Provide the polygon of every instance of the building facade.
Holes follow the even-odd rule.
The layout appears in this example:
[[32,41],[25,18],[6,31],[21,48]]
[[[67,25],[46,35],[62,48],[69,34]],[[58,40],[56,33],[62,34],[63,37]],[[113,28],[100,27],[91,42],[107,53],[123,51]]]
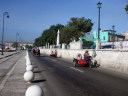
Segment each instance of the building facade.
[[123,35],[125,36],[125,41],[128,41],[128,31],[124,32],[123,31]]
[[[113,42],[124,41],[125,38],[126,37],[120,34],[116,33],[116,31],[110,30],[100,30],[100,38],[102,43],[109,42]],[[98,32],[96,31],[94,31],[94,37],[95,41],[93,42],[96,42],[96,40],[98,37]]]
[[[28,43],[22,42],[18,42],[18,49],[27,49],[25,47],[26,45],[33,46],[33,43]],[[16,42],[6,42],[5,45],[5,49],[13,50],[17,49],[12,46],[12,45]]]
[[[125,37],[126,36],[116,33],[116,31],[110,30],[100,30],[100,36],[99,36],[101,40],[101,43],[105,43],[108,44],[105,42],[117,42],[124,41]],[[92,46],[89,48],[93,47],[93,49],[96,45],[96,40],[98,37],[98,32],[96,31],[92,32],[90,32],[85,34],[85,35],[80,37],[79,40],[82,41],[90,41],[94,42],[93,46]]]
[[89,32],[87,33],[83,36],[82,36],[78,39],[81,41],[90,41],[94,42],[94,36],[93,32]]

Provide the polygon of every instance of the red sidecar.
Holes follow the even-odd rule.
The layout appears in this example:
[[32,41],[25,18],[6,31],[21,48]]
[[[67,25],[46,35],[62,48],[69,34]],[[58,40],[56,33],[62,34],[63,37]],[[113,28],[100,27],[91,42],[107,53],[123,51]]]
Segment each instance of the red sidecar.
[[74,67],[82,65],[88,65],[91,69],[93,66],[92,57],[90,56],[89,55],[86,62],[84,59],[77,60],[79,59],[74,58],[73,61]]

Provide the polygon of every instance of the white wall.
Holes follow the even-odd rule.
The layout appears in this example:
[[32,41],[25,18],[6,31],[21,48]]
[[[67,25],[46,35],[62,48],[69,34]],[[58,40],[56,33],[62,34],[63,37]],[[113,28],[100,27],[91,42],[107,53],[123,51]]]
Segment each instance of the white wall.
[[[111,50],[96,50],[98,51],[92,50],[88,50],[90,55],[93,56],[91,55],[95,53],[96,57],[93,59],[97,60],[98,64],[100,64],[100,67],[102,67],[113,70],[121,72],[126,73],[128,74],[128,51]],[[83,59],[83,55],[86,50],[65,50],[59,49],[58,51],[57,49],[58,57],[64,58],[70,60],[74,60],[72,59],[76,57],[79,52],[80,54],[81,52],[82,56]],[[40,49],[40,51],[43,55],[44,54],[50,55],[51,51],[55,51],[55,48],[54,50],[52,49]]]
[[83,48],[82,44],[83,46],[83,42],[82,41],[78,41],[76,42],[70,42],[70,49],[82,49]]
[[[128,41],[120,41],[118,42],[114,42],[115,48],[115,49],[120,50],[118,49],[124,50],[128,50]],[[108,45],[112,45],[114,43],[112,42],[107,42],[105,43],[101,43],[102,46]]]

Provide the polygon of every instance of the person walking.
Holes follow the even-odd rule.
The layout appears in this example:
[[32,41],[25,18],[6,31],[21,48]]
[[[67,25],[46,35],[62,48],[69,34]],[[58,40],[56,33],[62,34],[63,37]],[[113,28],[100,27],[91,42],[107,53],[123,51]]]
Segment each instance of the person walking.
[[35,56],[35,49],[33,49],[33,56]]
[[38,55],[40,58],[40,49],[38,47]]

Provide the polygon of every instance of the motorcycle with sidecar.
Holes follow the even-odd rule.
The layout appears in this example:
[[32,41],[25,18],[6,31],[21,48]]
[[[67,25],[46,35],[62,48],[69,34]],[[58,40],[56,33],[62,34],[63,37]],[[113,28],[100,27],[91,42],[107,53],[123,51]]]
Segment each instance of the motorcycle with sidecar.
[[[89,66],[91,69],[93,66],[92,58],[93,59],[90,55],[89,57],[88,55],[87,60],[86,62],[84,59],[80,58],[75,58],[73,59],[73,63],[74,67],[81,66]],[[81,55],[80,53],[79,56]]]

